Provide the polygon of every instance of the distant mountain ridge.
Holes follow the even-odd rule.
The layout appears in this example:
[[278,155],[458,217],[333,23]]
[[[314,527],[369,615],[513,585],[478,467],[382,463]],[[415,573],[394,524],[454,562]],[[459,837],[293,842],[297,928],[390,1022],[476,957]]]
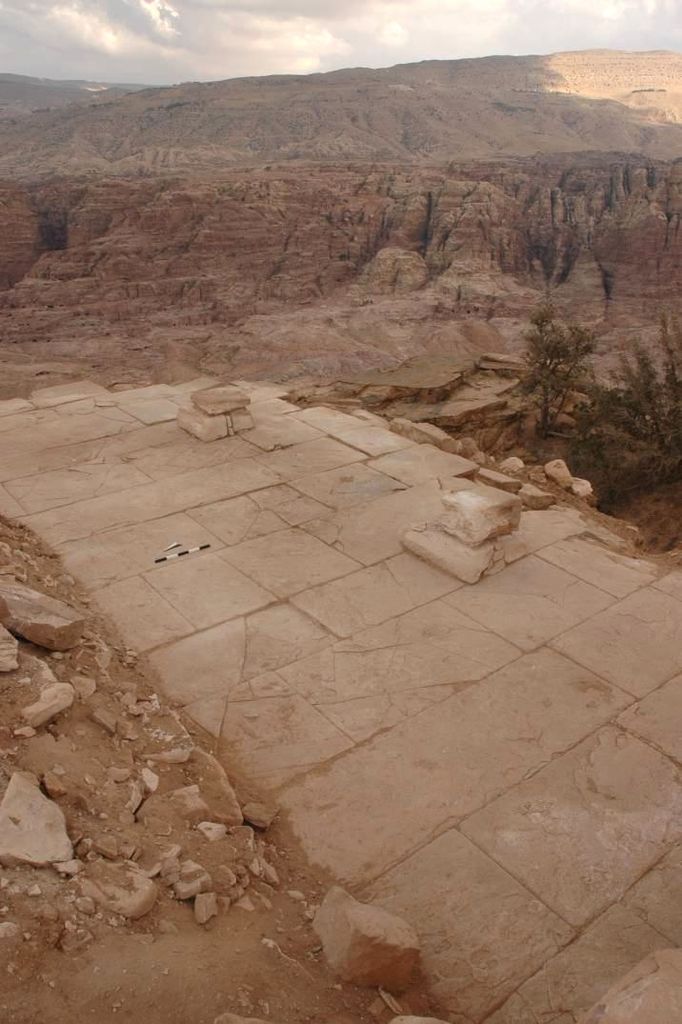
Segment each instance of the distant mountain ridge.
[[90,104],[77,103],[23,117],[13,124],[0,124],[0,175],[6,177],[48,174],[213,173],[231,167],[295,160],[331,163],[358,161],[425,163],[583,152],[621,152],[668,159],[682,155],[682,55],[668,52],[630,53],[614,51],[588,51],[545,56],[499,57],[407,64],[379,70],[350,69],[306,76],[273,76],[140,89],[114,99],[108,92]]
[[133,84],[107,83],[84,80],[57,80],[6,73],[0,73],[0,119],[23,117],[43,108],[59,109],[72,104],[92,102],[105,96],[109,99],[117,98],[126,94],[147,87]]

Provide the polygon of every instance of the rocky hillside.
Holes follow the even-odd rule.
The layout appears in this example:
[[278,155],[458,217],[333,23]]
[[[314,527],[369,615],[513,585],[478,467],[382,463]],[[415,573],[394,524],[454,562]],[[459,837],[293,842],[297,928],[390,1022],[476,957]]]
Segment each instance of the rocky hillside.
[[682,144],[682,55],[662,52],[638,53],[592,51],[556,55],[425,62],[378,70],[354,69],[307,76],[274,76],[144,90],[109,103],[38,113],[0,131],[0,174],[34,177],[52,173],[155,173],[161,171],[222,171],[226,165],[250,165],[275,160],[431,162],[447,160],[593,151],[641,152],[657,158],[676,157]]
[[3,383],[10,394],[28,373],[93,372],[109,384],[140,372],[165,377],[185,366],[235,373],[274,372],[290,377],[391,363],[419,352],[471,353],[517,346],[530,310],[551,286],[557,302],[573,315],[596,325],[609,356],[644,325],[650,331],[663,307],[678,308],[682,277],[682,165],[634,159],[590,157],[474,164],[433,170],[351,166],[235,172],[219,180],[123,179],[6,186],[0,192],[0,304],[3,318]]

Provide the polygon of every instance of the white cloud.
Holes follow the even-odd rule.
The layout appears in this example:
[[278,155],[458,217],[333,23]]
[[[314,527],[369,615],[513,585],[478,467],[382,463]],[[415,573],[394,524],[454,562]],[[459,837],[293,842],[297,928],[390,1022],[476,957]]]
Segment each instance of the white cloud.
[[682,4],[677,0],[395,0],[0,0],[0,70],[56,77],[87,77],[113,80],[163,82],[319,70],[358,65],[381,66],[401,61],[476,56],[492,53],[537,53],[605,46],[635,49],[682,48]]

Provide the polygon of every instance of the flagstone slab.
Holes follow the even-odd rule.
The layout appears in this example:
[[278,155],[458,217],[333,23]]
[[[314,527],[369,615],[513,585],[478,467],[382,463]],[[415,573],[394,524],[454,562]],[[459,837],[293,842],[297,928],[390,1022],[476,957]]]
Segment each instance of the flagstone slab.
[[286,597],[313,586],[347,574],[357,568],[358,564],[299,529],[289,529],[275,534],[237,544],[224,551],[221,557],[279,597]]
[[249,495],[243,495],[236,498],[232,498],[193,509],[189,514],[193,519],[223,541],[227,545],[233,545],[249,539],[255,538],[288,528],[288,524],[275,512],[268,509],[261,509]]
[[268,398],[251,394],[248,410],[256,421],[267,420],[277,417],[281,419],[288,414],[299,410],[299,407],[287,401],[280,396],[272,396]]
[[0,401],[0,417],[17,414],[18,413],[33,410],[34,406],[29,400],[21,398],[13,398]]
[[404,485],[388,476],[370,469],[366,464],[359,464],[301,477],[294,481],[297,489],[321,503],[334,509],[344,509],[373,500],[390,493],[405,490]]
[[628,890],[623,899],[623,906],[654,928],[674,945],[682,946],[682,846],[676,846]]
[[178,403],[171,398],[160,397],[156,398],[132,399],[128,401],[118,401],[118,407],[123,410],[143,424],[148,425],[176,420],[178,411]]
[[588,1009],[618,980],[652,951],[666,947],[668,943],[658,932],[622,907],[614,906],[596,920],[586,931],[549,961],[532,977],[525,981],[503,1007],[485,1020],[487,1024],[577,1024]]
[[232,565],[223,560],[220,553],[209,553],[167,563],[146,574],[143,578],[175,608],[197,628],[205,628],[263,607],[274,600],[272,593],[264,589]]
[[682,838],[682,777],[672,763],[638,739],[608,727],[466,820],[461,830],[572,925],[582,925],[619,898],[673,843]]
[[316,705],[442,685],[462,686],[480,679],[518,657],[518,649],[461,614],[443,601],[438,600],[338,642],[327,650],[283,668],[280,673],[292,687]]
[[386,454],[369,461],[369,466],[390,476],[409,486],[415,486],[436,478],[452,476],[473,478],[480,467],[476,463],[457,455],[445,452],[429,444],[425,445],[414,445],[401,451]]
[[214,736],[221,736],[228,762],[235,764],[246,777],[255,780],[277,773],[280,780],[302,768],[320,764],[350,748],[352,742],[321,714],[298,695],[290,695],[227,703],[227,711],[223,700],[212,698],[189,705],[186,710],[194,720]]
[[148,584],[144,579],[134,577],[113,584],[97,591],[94,596],[94,602],[101,612],[111,618],[121,633],[126,643],[135,650],[145,651],[193,632],[194,625]]
[[659,590],[682,601],[682,572],[675,571],[658,580],[654,585]]
[[356,448],[370,456],[378,456],[415,446],[413,442],[391,431],[385,427],[370,425],[358,425],[356,420],[355,426],[346,432],[339,432],[336,436],[344,443]]
[[656,747],[668,756],[682,763],[682,675],[675,678],[623,712],[618,721],[621,726]]
[[381,695],[356,698],[335,703],[321,703],[316,705],[325,716],[356,743],[362,742],[379,732],[389,729],[404,719],[420,713],[426,708],[445,700],[467,684],[427,686],[419,689],[386,693]]
[[[258,454],[258,450],[238,437],[225,438],[209,443],[202,442],[183,433],[182,439],[166,443],[142,447],[123,456],[124,460],[133,464],[153,480],[160,480],[203,468],[226,464],[234,460],[251,457]],[[177,432],[174,422],[173,430]]]
[[284,480],[293,480],[315,473],[319,473],[361,461],[366,457],[362,453],[327,436],[318,439],[295,445],[276,452],[263,454],[260,458],[262,464],[277,474]]
[[433,520],[442,513],[442,490],[437,480],[427,484],[396,491],[336,512],[328,511],[305,524],[305,529],[322,540],[365,565],[370,565],[400,553],[403,549],[401,538],[404,532],[416,524]]
[[113,530],[80,540],[70,542],[62,546],[60,553],[66,567],[74,575],[89,589],[97,590],[114,582],[153,569],[155,558],[171,553],[164,549],[178,541],[182,546],[173,550],[196,547],[207,542],[214,549],[221,548],[222,542],[188,515],[180,513],[118,530]]
[[463,1015],[466,1020],[479,1021],[573,938],[573,930],[514,879],[454,829],[433,841],[380,878],[362,896],[410,922],[420,937],[423,965],[432,981],[431,990],[439,1005],[450,1013]]
[[481,579],[476,585],[455,592],[447,599],[462,612],[526,650],[535,648],[580,622],[608,607],[615,600],[602,591],[551,565],[534,555],[517,562],[498,574]]
[[30,426],[13,436],[13,443],[18,450],[26,452],[78,444],[85,441],[101,439],[137,429],[140,423],[123,411],[115,409],[98,409],[94,412],[75,416],[60,416],[55,412],[55,418],[49,423],[49,427],[44,423],[34,426]]
[[581,535],[587,533],[587,525],[576,510],[561,508],[551,508],[539,511],[530,510],[522,512],[519,526],[515,536],[529,552],[536,552],[569,537]]
[[17,518],[25,515],[25,510],[13,496],[8,491],[4,486],[0,485],[0,514],[10,518]]
[[362,569],[344,577],[302,592],[292,599],[295,605],[314,618],[339,637],[346,637],[450,593],[461,585],[449,575],[427,565],[418,558],[403,553],[377,565]]
[[343,433],[357,429],[359,425],[357,419],[351,415],[338,410],[321,406],[317,406],[304,409],[299,409],[293,413],[293,418],[306,423],[331,436],[336,437]]
[[6,489],[21,505],[25,513],[33,513],[68,504],[103,494],[114,493],[149,482],[149,478],[134,466],[123,463],[85,463],[76,466],[24,477],[9,481],[5,485]]
[[261,509],[273,509],[289,526],[298,526],[329,512],[328,508],[310,497],[304,496],[288,484],[281,484],[252,493],[251,498]]
[[629,558],[591,541],[573,537],[542,548],[539,556],[556,566],[618,598],[622,598],[634,591],[655,581],[657,573],[654,566],[640,559]]
[[[237,618],[178,640],[156,650],[150,654],[151,664],[160,675],[164,696],[184,706],[211,697],[238,699],[242,679],[245,638],[245,619]],[[246,697],[251,695],[247,687]]]
[[647,587],[633,594],[554,640],[553,646],[635,696],[641,697],[682,671],[682,606],[678,600],[653,587]]
[[0,418],[0,435],[8,435],[13,434],[13,445],[17,444],[24,448],[23,439],[27,431],[35,427],[39,427],[45,423],[54,423],[58,418],[55,410],[35,409],[31,407],[21,412],[9,413]]
[[264,417],[258,420],[254,428],[243,433],[243,439],[262,450],[271,451],[322,438],[324,434],[311,426],[292,417],[279,415],[270,418]]
[[38,389],[31,392],[30,399],[34,406],[41,408],[47,408],[89,397],[108,397],[109,393],[106,388],[91,381],[83,380]]
[[[432,832],[465,817],[516,784],[609,719],[623,706],[624,696],[605,683],[550,651],[540,651],[519,659],[494,674],[400,724],[336,760],[323,771],[297,779],[278,798],[310,861],[334,874],[340,882],[368,882],[414,850]],[[399,793],[400,813],[394,808]],[[289,680],[288,668],[280,673]]]
[[287,602],[266,608],[249,616],[246,621],[245,649],[243,660],[243,678],[246,680],[272,672],[327,647],[334,640],[321,625]]
[[244,493],[259,487],[265,487],[277,482],[277,477],[255,459],[240,459],[232,464],[207,468],[132,488],[119,494],[98,497],[30,516],[26,521],[50,543],[57,544],[89,536],[94,533],[143,522]]

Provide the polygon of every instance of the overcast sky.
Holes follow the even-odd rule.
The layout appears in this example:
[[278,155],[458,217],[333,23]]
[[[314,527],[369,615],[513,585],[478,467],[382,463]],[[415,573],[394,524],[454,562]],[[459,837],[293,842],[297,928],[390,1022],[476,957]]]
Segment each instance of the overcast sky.
[[557,50],[602,47],[630,49],[682,49],[682,0],[0,0],[0,71],[61,78],[87,78],[124,82],[166,83],[276,73],[304,73],[351,66],[382,66],[428,58],[452,58],[500,53],[545,53]]

